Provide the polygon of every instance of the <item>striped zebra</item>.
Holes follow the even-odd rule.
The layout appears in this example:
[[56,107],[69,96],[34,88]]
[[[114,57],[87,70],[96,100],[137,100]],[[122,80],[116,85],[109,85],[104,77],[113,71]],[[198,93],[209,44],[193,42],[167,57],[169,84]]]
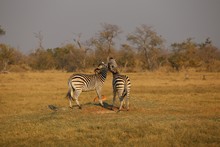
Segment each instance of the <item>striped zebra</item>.
[[68,81],[69,89],[67,96],[69,99],[69,105],[71,109],[72,107],[72,100],[74,99],[79,108],[81,109],[81,107],[79,103],[78,98],[81,93],[82,92],[87,91],[91,91],[95,90],[99,99],[99,103],[103,106],[103,103],[101,97],[101,93],[102,87],[107,76],[108,69],[106,63],[105,65],[103,61],[102,63],[98,65],[98,67],[94,70],[95,74],[87,75],[89,74],[74,74],[70,77]]
[[117,64],[114,58],[110,58],[108,62],[108,68],[111,73],[112,73],[113,77],[112,85],[113,87],[113,99],[112,110],[114,107],[116,96],[117,93],[120,101],[120,105],[119,110],[120,112],[124,103],[124,99],[125,97],[125,101],[127,112],[129,109],[129,99],[131,84],[129,77],[125,75],[121,75],[118,71],[117,68]]

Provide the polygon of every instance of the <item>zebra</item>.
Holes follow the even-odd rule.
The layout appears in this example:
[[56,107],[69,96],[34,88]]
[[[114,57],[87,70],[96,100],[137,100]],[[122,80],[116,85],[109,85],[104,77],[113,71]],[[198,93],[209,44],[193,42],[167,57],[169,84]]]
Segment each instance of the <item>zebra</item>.
[[112,73],[113,77],[112,83],[113,89],[113,99],[112,110],[113,110],[115,102],[116,96],[117,93],[120,101],[120,105],[119,110],[120,112],[124,103],[124,98],[126,97],[125,101],[127,112],[129,109],[129,100],[131,84],[129,77],[125,75],[121,75],[118,70],[117,68],[117,64],[114,58],[111,57],[108,62],[108,68],[111,73]]
[[103,103],[101,97],[101,93],[102,87],[104,83],[107,76],[108,69],[106,64],[103,62],[99,64],[98,67],[94,70],[95,74],[74,74],[69,78],[68,83],[69,90],[66,96],[69,98],[69,107],[72,108],[72,100],[74,99],[79,108],[80,109],[81,109],[81,105],[79,103],[78,98],[81,93],[82,92],[87,91],[91,91],[95,90],[99,99],[99,103],[103,106]]

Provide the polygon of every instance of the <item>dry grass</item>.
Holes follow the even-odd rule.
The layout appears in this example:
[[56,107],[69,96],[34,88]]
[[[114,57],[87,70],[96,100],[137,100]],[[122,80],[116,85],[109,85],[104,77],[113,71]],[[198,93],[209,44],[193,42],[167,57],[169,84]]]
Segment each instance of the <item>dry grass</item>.
[[[0,146],[128,146],[126,145],[135,146],[220,146],[220,73],[201,73],[191,72],[189,80],[184,80],[184,73],[136,73],[128,74],[132,83],[132,88],[130,102],[131,106],[129,112],[124,111],[117,113],[108,109],[112,102],[111,73],[108,78],[104,86],[103,93],[107,98],[105,102],[105,108],[100,107],[97,102],[92,102],[96,96],[95,92],[82,93],[79,100],[83,107],[82,111],[76,107],[72,109],[68,109],[68,100],[64,98],[67,91],[67,80],[70,74],[56,71],[51,72],[35,73],[13,73],[0,75]],[[53,111],[48,108],[48,104],[58,107],[58,111]],[[202,74],[206,74],[206,80],[202,80]]]

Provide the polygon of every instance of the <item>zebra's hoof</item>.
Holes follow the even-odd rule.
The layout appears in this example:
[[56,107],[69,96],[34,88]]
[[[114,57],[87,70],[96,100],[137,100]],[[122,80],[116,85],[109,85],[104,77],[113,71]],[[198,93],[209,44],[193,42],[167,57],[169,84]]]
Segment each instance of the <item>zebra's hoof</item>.
[[68,107],[71,109],[73,109],[73,107],[71,106]]
[[80,107],[79,105],[79,109],[82,109],[81,105]]

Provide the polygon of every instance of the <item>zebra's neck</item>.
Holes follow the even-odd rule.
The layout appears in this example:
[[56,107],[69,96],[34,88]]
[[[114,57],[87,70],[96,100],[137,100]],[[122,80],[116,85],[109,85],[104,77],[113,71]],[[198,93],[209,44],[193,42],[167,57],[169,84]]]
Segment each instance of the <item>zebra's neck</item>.
[[101,71],[97,76],[104,82],[107,76],[107,71],[109,70],[104,69],[102,70]]
[[120,74],[117,70],[116,72],[112,72],[113,77],[119,75]]

